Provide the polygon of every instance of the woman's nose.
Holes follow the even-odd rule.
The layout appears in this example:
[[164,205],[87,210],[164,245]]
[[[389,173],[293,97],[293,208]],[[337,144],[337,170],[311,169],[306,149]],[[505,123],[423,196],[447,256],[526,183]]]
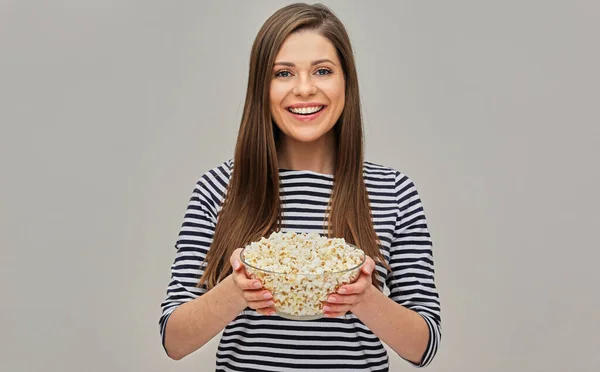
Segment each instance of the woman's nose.
[[307,97],[313,95],[317,92],[317,88],[312,81],[311,81],[309,77],[300,77],[297,82],[296,87],[295,85],[293,94],[303,97]]

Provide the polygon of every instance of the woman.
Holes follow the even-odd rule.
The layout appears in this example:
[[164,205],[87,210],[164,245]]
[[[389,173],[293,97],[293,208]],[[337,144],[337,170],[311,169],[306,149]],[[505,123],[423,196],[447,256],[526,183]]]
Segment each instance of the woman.
[[[351,44],[343,25],[329,9],[321,5],[294,4],[280,9],[265,22],[252,47],[247,95],[234,158],[205,173],[196,184],[176,246],[177,252],[160,322],[163,345],[170,358],[180,359],[199,348],[223,330],[217,354],[217,370],[283,371],[287,370],[388,371],[388,356],[380,340],[384,341],[401,357],[416,366],[428,366],[436,353],[440,339],[440,307],[435,284],[430,236],[420,199],[414,185],[408,177],[393,169],[363,161],[362,128],[358,83]],[[274,315],[272,294],[262,288],[259,281],[249,279],[239,261],[240,248],[274,231],[316,232],[344,238],[363,249],[369,256],[358,280],[330,296],[325,307],[326,317],[311,321],[289,321]],[[382,291],[385,282],[390,290],[388,297]]]

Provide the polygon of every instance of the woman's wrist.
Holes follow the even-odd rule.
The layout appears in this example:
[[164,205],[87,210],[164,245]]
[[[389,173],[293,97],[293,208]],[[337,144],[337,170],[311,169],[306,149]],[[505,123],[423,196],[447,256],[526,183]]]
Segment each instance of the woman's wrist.
[[223,280],[224,287],[223,291],[226,296],[229,297],[232,304],[236,309],[240,309],[240,312],[246,308],[247,304],[245,299],[243,295],[243,290],[236,285],[233,279],[232,273]]
[[369,311],[370,305],[378,298],[376,297],[383,294],[379,291],[373,284],[366,289],[363,297],[361,301],[354,306],[351,310],[353,314],[360,318],[360,314],[366,312],[364,311]]

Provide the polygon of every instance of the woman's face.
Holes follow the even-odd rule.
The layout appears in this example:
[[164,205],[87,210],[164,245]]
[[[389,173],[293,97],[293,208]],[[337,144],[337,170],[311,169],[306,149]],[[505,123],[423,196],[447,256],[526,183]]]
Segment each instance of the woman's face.
[[331,130],[339,118],[343,110],[345,101],[345,82],[341,65],[334,47],[328,39],[313,31],[302,31],[290,35],[283,43],[275,59],[270,87],[270,108],[273,120],[282,132],[291,139],[303,142],[312,142],[318,140]]

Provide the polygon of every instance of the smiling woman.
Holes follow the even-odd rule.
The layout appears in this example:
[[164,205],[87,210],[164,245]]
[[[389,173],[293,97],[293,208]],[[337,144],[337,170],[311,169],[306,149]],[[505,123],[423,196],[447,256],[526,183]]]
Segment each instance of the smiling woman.
[[[388,356],[382,340],[401,357],[419,368],[428,365],[436,354],[441,337],[440,303],[434,280],[432,244],[422,204],[414,184],[407,176],[392,168],[363,161],[363,134],[357,75],[350,41],[343,25],[330,9],[322,5],[293,4],[278,10],[265,23],[256,37],[250,58],[248,89],[234,157],[203,174],[195,186],[176,245],[177,253],[172,266],[172,277],[162,309],[160,327],[164,347],[170,358],[180,359],[197,350],[222,330],[223,334],[218,348],[216,369],[220,371],[275,371],[298,370],[357,371],[389,371]],[[329,295],[321,308],[326,317],[315,320],[290,321],[275,315],[273,294],[266,290],[259,281],[249,277],[240,261],[241,248],[275,232],[315,233],[331,238],[341,238],[361,249],[367,255],[357,280]],[[384,284],[389,288],[389,296],[383,295]]]

